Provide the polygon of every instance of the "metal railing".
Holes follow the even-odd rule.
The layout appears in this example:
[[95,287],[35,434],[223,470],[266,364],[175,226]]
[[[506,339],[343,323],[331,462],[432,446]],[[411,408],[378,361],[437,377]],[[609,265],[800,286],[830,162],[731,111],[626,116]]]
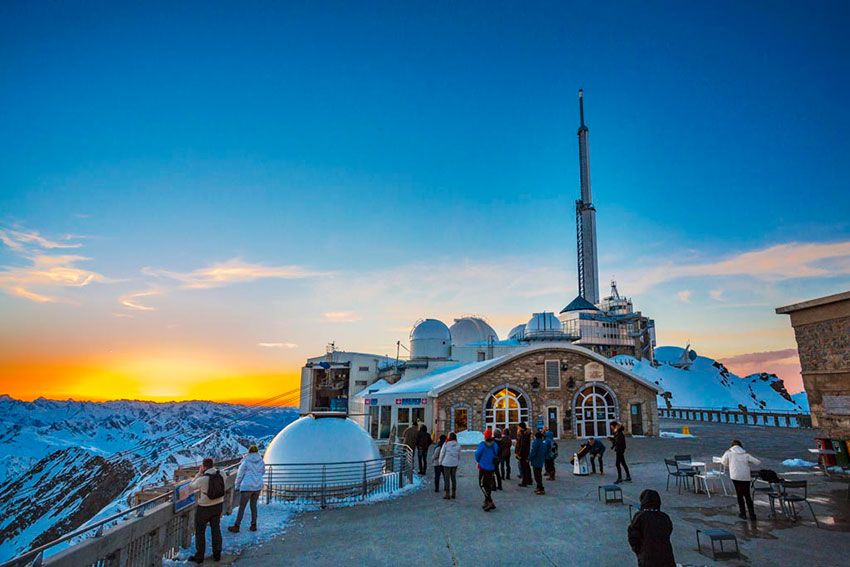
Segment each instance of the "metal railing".
[[792,428],[812,428],[811,414],[789,410],[747,410],[722,408],[677,407],[665,408],[660,407],[658,411],[659,417],[679,420],[709,422],[717,423]]
[[[173,487],[169,487],[169,492],[87,525],[3,563],[0,567],[50,566],[55,567],[144,567],[161,564],[163,559],[174,559],[180,550],[190,546],[194,529],[195,503],[179,511],[174,510]],[[368,461],[314,464],[270,464],[266,466],[265,502],[284,501],[317,504],[323,508],[336,504],[348,504],[365,500],[372,496],[394,492],[413,482],[414,467],[412,451],[404,445],[394,444],[388,456]],[[221,469],[225,478],[224,515],[230,515],[234,506],[236,469],[239,463]],[[70,546],[46,558],[45,553],[70,540]]]

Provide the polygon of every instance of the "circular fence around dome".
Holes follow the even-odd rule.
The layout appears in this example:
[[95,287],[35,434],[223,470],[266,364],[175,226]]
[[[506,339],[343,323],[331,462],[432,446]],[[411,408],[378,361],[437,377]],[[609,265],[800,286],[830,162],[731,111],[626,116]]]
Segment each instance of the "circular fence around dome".
[[318,417],[311,415],[300,418],[282,430],[269,444],[264,457],[266,467],[264,489],[266,501],[277,500],[317,503],[324,507],[330,504],[351,502],[369,499],[372,495],[392,493],[413,481],[413,456],[409,448],[399,444],[387,445],[380,450],[365,430],[352,420],[339,417]]

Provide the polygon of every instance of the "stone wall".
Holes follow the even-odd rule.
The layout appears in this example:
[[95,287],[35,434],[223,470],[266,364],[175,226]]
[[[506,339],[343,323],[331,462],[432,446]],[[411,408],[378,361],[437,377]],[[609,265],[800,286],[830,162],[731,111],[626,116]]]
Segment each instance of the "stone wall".
[[[470,429],[482,431],[483,427],[485,399],[496,389],[507,385],[525,394],[531,401],[529,424],[532,428],[540,416],[546,421],[546,408],[553,405],[559,408],[561,438],[574,438],[573,421],[573,401],[576,393],[590,383],[586,378],[586,365],[592,362],[602,367],[596,360],[586,355],[554,347],[546,350],[538,350],[515,358],[439,396],[435,405],[435,426],[438,434],[446,432],[451,426],[451,410],[453,406],[464,404],[470,407]],[[630,378],[615,366],[606,364],[603,368],[603,383],[614,391],[619,407],[619,420],[625,424],[627,431],[631,433],[630,403],[642,403],[642,419],[645,435],[657,435],[659,430],[656,394],[651,388]],[[545,388],[545,360],[557,360],[561,363],[560,387],[556,389]],[[536,377],[538,384],[536,389],[532,384]]]

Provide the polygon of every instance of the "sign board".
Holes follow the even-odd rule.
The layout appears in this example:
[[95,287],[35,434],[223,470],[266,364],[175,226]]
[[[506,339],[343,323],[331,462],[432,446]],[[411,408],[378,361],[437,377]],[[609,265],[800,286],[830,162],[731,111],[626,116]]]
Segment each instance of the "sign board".
[[378,399],[376,398],[368,398],[364,399],[365,406],[377,406],[378,404]]
[[196,500],[196,491],[191,485],[191,481],[186,481],[175,486],[173,494],[173,504],[175,513],[179,512],[195,504]]
[[427,405],[427,398],[395,398],[395,405],[412,406]]
[[537,429],[539,430],[543,430],[544,428],[544,421],[542,416],[537,418]]
[[348,402],[347,398],[340,397],[330,399],[330,407],[331,411],[338,412],[348,412]]
[[822,402],[824,411],[828,414],[844,416],[850,416],[850,396],[844,395],[823,395]]
[[601,363],[595,362],[591,362],[586,364],[584,368],[585,381],[604,381],[604,367]]

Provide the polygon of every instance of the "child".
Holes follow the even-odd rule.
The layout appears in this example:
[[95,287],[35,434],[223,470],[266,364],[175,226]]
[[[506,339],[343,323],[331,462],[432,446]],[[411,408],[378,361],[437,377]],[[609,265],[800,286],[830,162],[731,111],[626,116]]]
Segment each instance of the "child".
[[628,528],[628,539],[630,546],[637,557],[639,567],[676,567],[670,538],[673,528],[672,523],[668,515],[660,510],[661,501],[660,496],[655,490],[647,489],[640,494],[640,509],[633,519]]

